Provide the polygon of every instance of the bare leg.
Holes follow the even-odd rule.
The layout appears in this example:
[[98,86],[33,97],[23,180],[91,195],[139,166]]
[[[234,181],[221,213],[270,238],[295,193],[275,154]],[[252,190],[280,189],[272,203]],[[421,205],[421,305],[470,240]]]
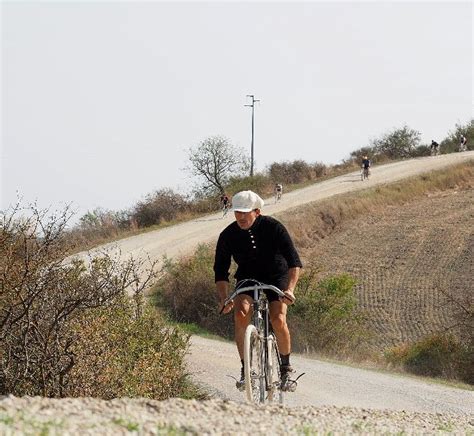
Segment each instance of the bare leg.
[[280,301],[274,301],[270,303],[270,319],[277,341],[279,352],[283,355],[290,354],[291,350],[291,339],[290,334],[286,320],[287,309],[287,305]]
[[249,296],[245,295],[238,295],[234,302],[234,310],[235,332],[235,341],[237,346],[240,359],[244,359],[244,341],[245,331],[251,320],[253,298]]

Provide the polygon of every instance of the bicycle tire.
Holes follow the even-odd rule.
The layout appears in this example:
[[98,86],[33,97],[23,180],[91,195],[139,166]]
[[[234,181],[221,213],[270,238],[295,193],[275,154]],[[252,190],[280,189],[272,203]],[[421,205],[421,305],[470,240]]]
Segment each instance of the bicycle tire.
[[267,368],[266,372],[267,376],[268,394],[267,398],[269,403],[275,403],[284,404],[284,393],[281,389],[281,377],[279,353],[275,335],[273,333],[268,336],[267,347],[268,353]]
[[251,324],[246,328],[244,340],[244,364],[245,386],[246,397],[249,402],[256,403],[264,403],[266,398],[265,383],[265,377],[263,361],[264,357],[264,351],[263,342],[256,327]]

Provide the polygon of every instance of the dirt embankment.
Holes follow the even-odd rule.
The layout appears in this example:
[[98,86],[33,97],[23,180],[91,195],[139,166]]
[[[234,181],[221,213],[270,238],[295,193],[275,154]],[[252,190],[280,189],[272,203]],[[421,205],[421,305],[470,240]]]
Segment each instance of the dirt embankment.
[[453,297],[459,301],[465,302],[471,299],[472,305],[474,265],[474,189],[450,190],[426,196],[400,206],[387,206],[375,213],[368,213],[355,219],[345,221],[331,230],[329,235],[314,244],[308,245],[302,250],[305,259],[314,259],[323,269],[323,274],[347,273],[356,278],[358,283],[356,289],[360,306],[367,312],[370,328],[375,334],[372,342],[373,348],[379,351],[402,342],[417,340],[431,333],[441,331],[457,323],[455,314],[447,296]]

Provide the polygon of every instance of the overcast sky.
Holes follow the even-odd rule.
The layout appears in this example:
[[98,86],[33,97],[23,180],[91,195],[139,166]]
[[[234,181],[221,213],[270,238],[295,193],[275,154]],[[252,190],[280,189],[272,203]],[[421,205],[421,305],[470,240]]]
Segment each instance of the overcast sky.
[[181,169],[187,164],[186,150],[212,135],[222,135],[250,153],[251,113],[246,95],[253,94],[261,101],[255,109],[255,155],[257,172],[271,162],[301,159],[311,162],[337,163],[376,137],[405,124],[421,132],[423,142],[442,140],[457,123],[467,123],[472,116],[473,63],[472,2],[197,2],[87,2],[1,2],[1,54],[1,209],[9,207],[20,193],[26,202],[37,200],[40,206],[58,207],[71,201],[80,215],[96,207],[116,210],[128,208],[153,190],[166,187],[187,191],[192,182]]

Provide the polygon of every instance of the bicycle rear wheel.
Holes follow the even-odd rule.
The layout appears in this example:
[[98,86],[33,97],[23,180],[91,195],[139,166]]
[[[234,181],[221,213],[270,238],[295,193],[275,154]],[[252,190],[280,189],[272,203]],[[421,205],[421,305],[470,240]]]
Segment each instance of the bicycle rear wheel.
[[263,361],[264,357],[264,351],[263,342],[255,326],[250,324],[245,331],[244,346],[244,364],[245,386],[246,397],[248,401],[255,403],[264,403],[266,394],[265,389],[265,377]]
[[281,388],[281,379],[280,362],[279,353],[275,336],[272,332],[269,336],[267,344],[268,353],[267,370],[268,397],[268,401],[271,402],[283,404],[284,402],[284,394]]

